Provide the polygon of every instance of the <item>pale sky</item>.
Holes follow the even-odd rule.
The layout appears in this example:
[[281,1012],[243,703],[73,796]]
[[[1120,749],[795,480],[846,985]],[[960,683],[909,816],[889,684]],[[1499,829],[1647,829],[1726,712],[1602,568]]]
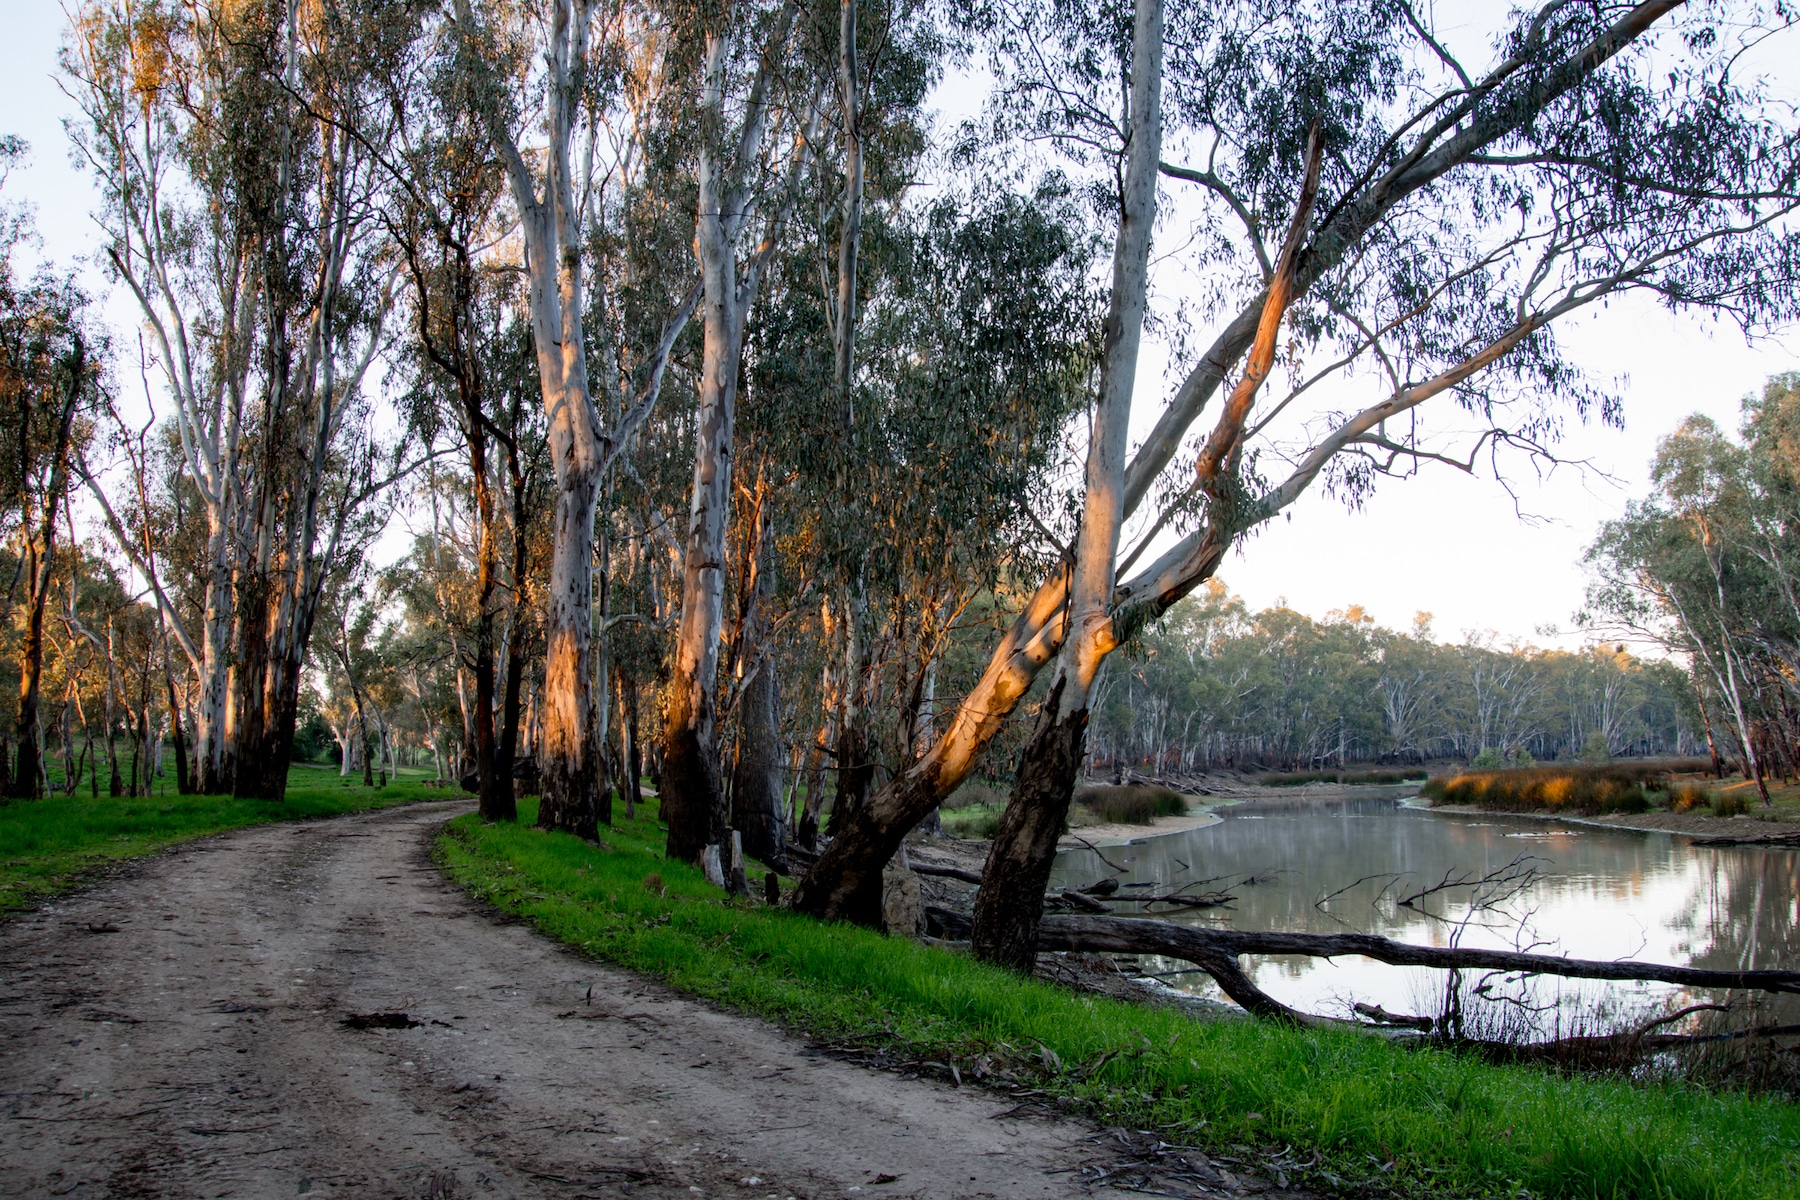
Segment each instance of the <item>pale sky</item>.
[[[1627,428],[1574,427],[1559,450],[1565,458],[1591,463],[1589,470],[1566,466],[1541,479],[1527,471],[1509,480],[1517,499],[1490,477],[1470,479],[1444,467],[1408,480],[1386,481],[1364,510],[1352,514],[1320,492],[1309,495],[1225,562],[1219,577],[1257,608],[1284,597],[1291,606],[1314,615],[1358,603],[1383,624],[1404,629],[1418,610],[1431,611],[1439,637],[1490,631],[1505,640],[1576,645],[1573,635],[1545,638],[1540,627],[1568,628],[1584,592],[1580,556],[1599,526],[1647,487],[1647,465],[1657,440],[1689,413],[1702,412],[1735,430],[1741,398],[1776,372],[1800,369],[1800,335],[1792,330],[1750,347],[1735,329],[1674,316],[1640,301],[1628,300],[1561,327],[1560,336],[1572,357],[1599,380],[1621,380]],[[56,54],[65,20],[58,4],[9,0],[0,36],[0,133],[17,133],[32,143],[28,164],[12,173],[4,193],[9,203],[31,202],[46,256],[66,265],[93,255],[101,241],[89,213],[95,197],[87,173],[71,166],[61,122],[74,108],[55,83]],[[1140,426],[1148,429],[1150,399],[1166,395],[1176,381],[1161,378],[1162,358],[1148,346],[1141,375]],[[122,343],[130,340],[137,318],[126,298],[112,294],[103,307]],[[1800,55],[1771,48],[1773,69],[1800,94]],[[1439,27],[1449,40],[1459,31],[1442,18]],[[1483,40],[1465,26],[1463,39]]]

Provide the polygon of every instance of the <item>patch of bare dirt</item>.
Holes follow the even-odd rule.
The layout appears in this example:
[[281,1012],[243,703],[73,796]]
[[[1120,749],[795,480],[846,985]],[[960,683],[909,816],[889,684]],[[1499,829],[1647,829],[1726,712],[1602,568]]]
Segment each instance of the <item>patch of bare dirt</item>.
[[632,1197],[1066,1197],[1193,1185],[1212,1195],[1281,1186],[1277,1178],[1231,1187],[1228,1165],[1116,1146],[1091,1126],[1059,1114],[1021,1118],[1016,1098],[859,1068],[757,1020],[713,1010],[630,974],[590,963],[519,924],[500,921],[442,878],[425,853],[436,826],[467,804],[456,800],[316,823],[268,826],[185,846],[54,905],[0,924],[0,1194],[72,1196]]

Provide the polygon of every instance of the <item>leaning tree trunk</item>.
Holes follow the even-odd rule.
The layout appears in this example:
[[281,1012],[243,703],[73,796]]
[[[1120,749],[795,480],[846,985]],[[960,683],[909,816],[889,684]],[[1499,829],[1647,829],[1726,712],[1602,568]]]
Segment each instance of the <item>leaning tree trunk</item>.
[[1023,750],[1014,791],[997,829],[977,898],[972,945],[977,958],[1029,972],[1035,963],[1044,889],[1084,755],[1091,694],[1104,658],[1118,645],[1111,612],[1117,550],[1124,513],[1125,464],[1134,384],[1147,292],[1148,259],[1156,210],[1156,188],[1160,149],[1160,93],[1163,34],[1162,0],[1137,0],[1131,61],[1130,120],[1122,212],[1116,241],[1111,305],[1104,332],[1101,393],[1094,416],[1086,470],[1083,518],[1078,533],[1070,593],[1069,628],[1035,732]]

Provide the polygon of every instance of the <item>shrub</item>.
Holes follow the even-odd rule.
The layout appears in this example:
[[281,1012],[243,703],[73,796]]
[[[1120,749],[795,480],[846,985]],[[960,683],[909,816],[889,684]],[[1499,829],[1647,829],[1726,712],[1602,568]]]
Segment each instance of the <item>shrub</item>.
[[1602,763],[1610,761],[1612,757],[1608,741],[1604,734],[1594,731],[1585,739],[1579,753],[1580,761],[1588,763]]
[[1710,804],[1713,815],[1717,817],[1732,817],[1745,814],[1749,811],[1748,801],[1742,792],[1732,791],[1724,791],[1716,794],[1711,798]]
[[1407,768],[1403,769],[1379,769],[1343,774],[1339,781],[1345,784],[1378,785],[1393,785],[1427,778],[1428,772],[1422,768]]
[[1678,813],[1684,813],[1703,808],[1714,807],[1715,799],[1711,792],[1703,786],[1695,783],[1682,783],[1671,787],[1668,798],[1668,805],[1671,811]]
[[1275,772],[1264,775],[1261,781],[1265,786],[1285,787],[1290,786],[1301,786],[1309,783],[1330,781],[1334,783],[1337,779],[1337,771],[1300,771],[1298,772]]
[[1504,811],[1563,811],[1587,814],[1647,811],[1650,806],[1644,783],[1659,776],[1657,767],[1620,767],[1610,763],[1605,766],[1551,768],[1541,767],[1486,771],[1469,771],[1431,781],[1420,791],[1436,804],[1464,804]]
[[1350,785],[1390,785],[1426,779],[1429,773],[1423,768],[1384,768],[1353,772],[1330,770],[1320,770],[1293,772],[1277,772],[1264,775],[1261,784],[1274,787],[1295,786],[1318,782],[1329,782]]
[[1081,789],[1075,796],[1076,802],[1106,822],[1142,825],[1152,825],[1157,817],[1184,814],[1187,810],[1186,800],[1181,794],[1165,787],[1146,785],[1098,785]]

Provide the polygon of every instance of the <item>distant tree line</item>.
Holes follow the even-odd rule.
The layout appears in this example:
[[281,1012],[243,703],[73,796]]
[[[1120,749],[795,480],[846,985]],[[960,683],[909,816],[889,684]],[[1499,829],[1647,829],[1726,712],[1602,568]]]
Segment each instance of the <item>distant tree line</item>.
[[1492,765],[1614,756],[1691,754],[1703,745],[1685,672],[1672,662],[1634,657],[1621,646],[1595,645],[1575,652],[1496,644],[1472,637],[1455,644],[1433,640],[1429,614],[1420,613],[1407,633],[1382,628],[1356,606],[1315,619],[1281,606],[1253,613],[1217,580],[1176,606],[1103,678],[1091,736],[1091,770],[1166,775],[1223,767],[1284,769],[1456,759]]

